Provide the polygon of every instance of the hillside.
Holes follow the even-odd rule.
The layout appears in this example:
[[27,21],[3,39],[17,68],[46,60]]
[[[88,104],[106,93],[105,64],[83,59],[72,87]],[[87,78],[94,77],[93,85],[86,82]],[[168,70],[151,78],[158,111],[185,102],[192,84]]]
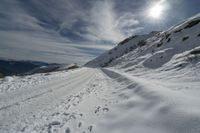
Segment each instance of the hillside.
[[[86,64],[86,66],[93,67],[99,67],[99,66],[103,67],[108,66],[123,65],[127,68],[129,66],[133,67],[135,65],[141,64],[141,67],[150,68],[158,68],[169,62],[176,59],[172,57],[180,56],[189,57],[197,55],[198,57],[198,52],[193,53],[192,51],[198,51],[200,44],[199,45],[200,33],[199,29],[200,27],[200,13],[182,23],[172,27],[168,30],[163,32],[151,32],[150,34],[144,35],[134,36],[124,40],[115,47],[102,55],[91,61]],[[129,63],[126,59],[134,61]],[[182,62],[176,62],[180,64]]]
[[1,73],[6,76],[12,75],[23,74],[35,68],[37,68],[41,66],[46,66],[49,64],[47,63],[38,62],[30,61],[21,61],[7,60],[1,59],[0,62],[0,73]]
[[[39,73],[45,73],[59,71],[64,70],[68,70],[70,67],[70,65],[66,64],[47,63],[43,62],[33,61],[25,61],[9,60],[1,59],[0,62],[0,73],[5,76],[22,75],[27,75]],[[71,65],[73,65],[72,63]]]
[[74,70],[45,73],[23,76],[7,76],[0,80],[0,132],[3,133],[97,133],[200,133],[200,96],[200,72],[200,14],[197,15],[181,23],[170,28],[169,30],[161,32],[151,32],[150,34],[134,36],[124,40],[114,48],[93,60],[89,62],[83,67]]

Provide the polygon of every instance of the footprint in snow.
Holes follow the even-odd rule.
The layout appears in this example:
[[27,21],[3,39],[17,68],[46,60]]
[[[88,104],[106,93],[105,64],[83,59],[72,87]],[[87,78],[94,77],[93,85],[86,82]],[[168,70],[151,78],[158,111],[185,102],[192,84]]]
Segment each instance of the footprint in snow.
[[99,115],[100,111],[101,112],[105,113],[109,111],[109,108],[105,107],[103,108],[99,106],[95,109],[94,113],[98,115]]
[[88,128],[89,131],[91,132],[93,128],[93,126],[91,124]]
[[82,122],[79,122],[78,124],[78,128],[80,128],[82,126]]
[[21,131],[22,132],[26,131],[24,130],[29,126],[26,126],[22,128]]
[[67,105],[65,108],[65,110],[68,110],[71,106],[72,105]]
[[63,115],[65,116],[69,116],[71,114],[67,113],[64,112]]
[[54,121],[48,124],[48,126],[47,131],[48,129],[48,133],[50,133],[58,131],[58,128],[60,128],[61,123],[57,121]]
[[70,119],[76,119],[76,116],[72,114],[72,115],[69,116]]
[[99,111],[100,112],[101,107],[99,106],[97,107],[96,108],[94,112],[96,115]]
[[70,128],[67,128],[65,131],[65,133],[70,133],[71,132]]
[[103,108],[103,112],[108,112],[109,110],[109,108]]
[[81,96],[77,95],[78,96],[74,96],[73,102],[72,105],[75,106],[79,104],[81,100]]
[[54,113],[53,112],[52,116],[57,116],[61,114],[58,112]]

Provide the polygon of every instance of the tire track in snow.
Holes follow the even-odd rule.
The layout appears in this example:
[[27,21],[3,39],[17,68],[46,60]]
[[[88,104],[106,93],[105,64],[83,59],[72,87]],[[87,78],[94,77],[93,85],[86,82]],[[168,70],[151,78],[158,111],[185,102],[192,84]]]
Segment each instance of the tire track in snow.
[[[72,83],[79,81],[80,77],[76,77],[74,79],[72,74],[72,79],[69,79],[69,78],[59,81],[54,82],[49,84],[41,85],[39,87],[37,86],[31,89],[21,91],[12,93],[1,97],[2,100],[3,98],[5,102],[6,100],[7,105],[0,107],[0,111],[4,109],[6,109],[19,104],[20,103],[30,100],[34,98],[39,98],[37,97],[42,96],[48,93],[50,93],[59,89],[61,89],[66,86],[71,84]],[[79,74],[83,75],[87,73],[88,72],[84,71],[81,73]],[[76,74],[74,75],[76,76]],[[5,104],[4,102],[3,104]]]

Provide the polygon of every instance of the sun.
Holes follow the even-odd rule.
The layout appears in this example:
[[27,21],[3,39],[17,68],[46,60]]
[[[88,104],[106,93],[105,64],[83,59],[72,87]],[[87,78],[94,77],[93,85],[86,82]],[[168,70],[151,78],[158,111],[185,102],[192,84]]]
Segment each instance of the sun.
[[159,4],[154,5],[150,8],[149,13],[149,17],[156,19],[162,18],[161,17],[162,15],[164,10],[164,6],[163,5],[159,3]]

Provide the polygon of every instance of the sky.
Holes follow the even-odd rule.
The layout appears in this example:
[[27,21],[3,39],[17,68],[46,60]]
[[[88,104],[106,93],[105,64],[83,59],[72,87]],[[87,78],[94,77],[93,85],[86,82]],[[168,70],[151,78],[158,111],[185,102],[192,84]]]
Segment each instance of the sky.
[[145,34],[154,31],[166,30],[172,26],[183,21],[187,18],[192,16],[200,12],[200,0],[0,0],[0,58],[6,59],[23,60],[30,60],[47,62],[52,63],[64,63],[68,64],[73,63],[83,64],[115,46],[124,39],[130,36],[138,34]]

